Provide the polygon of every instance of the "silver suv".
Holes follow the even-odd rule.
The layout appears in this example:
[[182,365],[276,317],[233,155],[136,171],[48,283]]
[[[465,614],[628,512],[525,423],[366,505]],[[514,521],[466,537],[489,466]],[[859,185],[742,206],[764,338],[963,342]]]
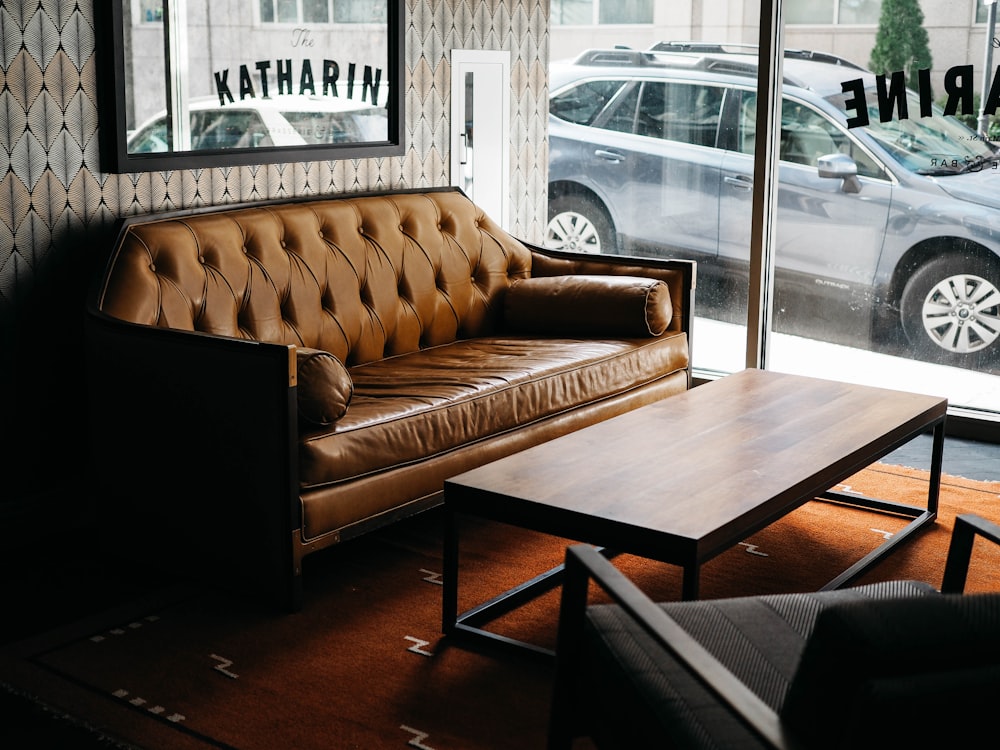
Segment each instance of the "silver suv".
[[[935,107],[933,116],[922,117],[917,94],[910,92],[909,117],[881,122],[874,74],[832,54],[787,50],[783,64],[784,80],[780,139],[775,328],[857,346],[862,325],[868,344],[881,344],[924,360],[976,367],[998,359],[1000,331],[1000,152],[962,123]],[[746,297],[754,149],[757,58],[756,48],[686,42],[660,44],[647,51],[620,49],[586,51],[574,61],[551,64],[548,246],[582,252],[685,257],[699,260],[698,314],[724,320]],[[871,120],[869,126],[848,128],[847,120],[858,114],[842,83],[862,79]]]

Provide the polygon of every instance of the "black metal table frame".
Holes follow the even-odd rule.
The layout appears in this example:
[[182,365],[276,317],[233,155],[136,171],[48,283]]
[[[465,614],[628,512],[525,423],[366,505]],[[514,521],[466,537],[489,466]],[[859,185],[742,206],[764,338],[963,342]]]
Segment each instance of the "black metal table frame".
[[[560,564],[462,613],[458,612],[459,556],[459,512],[449,505],[446,490],[443,562],[442,631],[447,636],[509,648],[521,653],[552,659],[555,654],[554,650],[487,630],[484,626],[560,585],[564,566]],[[805,498],[802,503],[817,499],[913,519],[909,523],[824,586],[820,590],[838,589],[850,585],[926,525],[934,522],[938,511],[943,457],[945,416],[930,424],[933,433],[927,508],[896,502],[830,490],[814,498]],[[682,599],[697,599],[700,566],[711,558],[680,562],[675,559],[661,561],[683,567]],[[925,431],[927,427],[907,437],[871,461],[868,466]],[[510,518],[494,518],[482,515],[488,519],[546,533],[545,529],[536,529]],[[599,549],[608,559],[628,550]]]

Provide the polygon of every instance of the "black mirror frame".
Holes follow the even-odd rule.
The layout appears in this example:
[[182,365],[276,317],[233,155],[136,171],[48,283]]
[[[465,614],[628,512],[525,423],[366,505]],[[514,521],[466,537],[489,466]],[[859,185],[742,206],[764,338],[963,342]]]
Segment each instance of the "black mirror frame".
[[132,154],[127,151],[127,136],[125,90],[124,3],[130,0],[96,0],[95,7],[99,75],[98,90],[100,133],[100,164],[103,172],[117,174],[279,163],[325,161],[402,155],[404,151],[404,0],[388,0],[388,68],[390,72],[388,106],[388,139],[384,141],[342,144],[319,144],[300,146],[270,146],[257,148]]

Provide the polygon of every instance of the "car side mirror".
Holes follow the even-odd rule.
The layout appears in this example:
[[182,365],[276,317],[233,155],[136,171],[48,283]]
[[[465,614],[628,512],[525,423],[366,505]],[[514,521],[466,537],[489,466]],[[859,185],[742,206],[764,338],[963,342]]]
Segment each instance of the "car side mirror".
[[817,167],[819,178],[843,179],[843,193],[860,193],[861,185],[857,177],[857,163],[849,156],[840,152],[822,156],[817,159]]

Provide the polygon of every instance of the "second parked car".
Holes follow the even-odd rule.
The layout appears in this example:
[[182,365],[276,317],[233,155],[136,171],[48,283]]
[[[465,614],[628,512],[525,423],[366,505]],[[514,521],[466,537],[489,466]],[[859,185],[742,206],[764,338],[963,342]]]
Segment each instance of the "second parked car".
[[[776,320],[779,331],[815,325],[824,337],[839,329],[841,341],[857,343],[861,324],[873,340],[893,341],[920,359],[977,367],[1000,353],[1000,172],[996,148],[952,116],[923,116],[914,93],[906,116],[880,121],[875,75],[851,62],[823,53],[788,51],[783,61],[784,83],[780,138],[776,273]],[[721,318],[746,294],[755,145],[757,50],[688,42],[660,44],[647,52],[623,49],[589,50],[573,61],[551,65],[549,220],[546,245],[575,251],[691,257],[699,261],[699,313]],[[843,82],[862,79],[872,120],[867,127],[847,127],[853,94],[844,92]]]

